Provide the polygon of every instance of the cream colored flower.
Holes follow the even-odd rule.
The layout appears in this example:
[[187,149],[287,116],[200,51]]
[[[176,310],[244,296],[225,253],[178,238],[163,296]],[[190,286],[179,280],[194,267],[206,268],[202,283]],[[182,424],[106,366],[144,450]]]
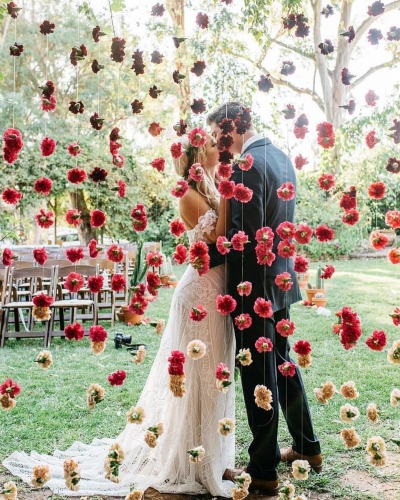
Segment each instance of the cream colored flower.
[[346,404],[340,408],[340,417],[342,421],[347,422],[351,422],[354,420],[358,419],[360,415],[358,408],[349,404]]
[[187,347],[187,353],[189,357],[196,360],[197,359],[201,359],[206,353],[206,344],[199,340],[194,340],[190,342],[189,343]]
[[32,315],[35,320],[40,321],[46,321],[50,319],[51,315],[51,311],[49,307],[43,307],[33,306],[32,311]]
[[278,498],[282,500],[289,500],[293,499],[295,492],[295,487],[287,480],[286,480],[283,485],[280,489],[279,497]]
[[141,500],[143,496],[144,492],[143,490],[139,489],[135,489],[129,493],[128,494],[125,498],[125,500]]
[[292,474],[295,479],[300,480],[305,480],[308,478],[309,472],[311,468],[308,461],[306,460],[295,460],[292,464]]
[[329,400],[324,398],[323,392],[321,388],[314,388],[314,394],[318,402],[325,405],[327,404]]
[[188,450],[189,457],[189,461],[192,463],[198,463],[202,461],[205,456],[205,451],[204,447],[200,445],[201,446],[196,447],[192,449]]
[[376,404],[372,402],[372,403],[369,404],[367,408],[366,414],[368,418],[371,422],[375,423],[378,421],[379,417],[379,412],[378,412]]
[[328,381],[324,384],[323,384],[321,388],[315,388],[314,391],[315,396],[318,401],[319,402],[325,405],[328,403],[329,399],[331,399],[334,395],[337,390],[335,386],[331,381]]
[[306,496],[303,494],[299,495],[298,494],[295,498],[294,496],[294,500],[308,500]]
[[0,403],[3,410],[7,411],[12,409],[16,406],[17,402],[14,398],[10,397],[11,396],[7,393],[5,393],[0,396]]
[[268,411],[272,408],[271,404],[269,404],[273,402],[272,394],[270,390],[268,389],[263,385],[257,385],[254,391],[255,401],[257,405],[258,406]]
[[373,465],[377,467],[381,467],[385,465],[386,463],[386,457],[387,459],[386,453],[380,452],[382,453],[376,453],[375,455],[371,455],[369,458],[369,462]]
[[373,436],[367,440],[366,450],[369,454],[373,455],[377,453],[382,454],[380,453],[385,453],[386,450],[386,446],[384,441],[382,437],[378,436]]
[[5,483],[4,484],[2,488],[0,488],[0,498],[4,499],[5,500],[17,500],[17,488],[14,482],[10,481]]
[[359,394],[357,390],[353,381],[349,381],[345,383],[340,387],[340,392],[343,396],[344,398],[352,400],[358,398]]
[[240,349],[236,357],[236,358],[243,366],[247,366],[251,364],[253,362],[252,357],[250,350],[251,349],[245,348],[247,349]]
[[303,367],[301,368],[306,368],[312,365],[312,359],[310,354],[306,354],[300,355],[300,353],[297,357],[298,361],[298,366]]
[[100,385],[93,383],[93,385],[92,383],[87,391],[87,403],[89,407],[90,410],[93,410],[95,408],[96,404],[104,400],[105,391]]
[[249,494],[248,490],[238,487],[236,487],[231,489],[232,499],[235,500],[242,500],[248,496]]
[[[156,334],[160,335],[163,331],[165,326],[165,320],[163,319],[159,319],[157,320],[156,329]],[[142,490],[138,490],[136,491],[140,491]]]
[[118,443],[113,443],[110,448],[107,455],[105,460],[104,467],[106,473],[105,475],[106,479],[108,479],[113,482],[118,483],[120,482],[119,473],[119,467],[124,459],[124,453],[122,449]]
[[145,347],[144,345],[140,345],[135,356],[133,357],[132,361],[137,364],[143,362],[146,356],[146,352]]
[[396,388],[394,388],[391,393],[390,398],[390,402],[392,406],[397,406],[399,405],[400,397],[400,390]]
[[104,351],[106,346],[106,342],[100,341],[92,341],[91,344],[91,349],[93,354],[95,355],[99,355]]
[[218,431],[221,435],[226,436],[233,432],[235,429],[235,421],[231,419],[227,418],[225,418],[218,421]]
[[388,361],[393,364],[400,364],[400,340],[396,341],[395,340],[388,352],[387,357]]
[[346,428],[341,431],[341,436],[344,442],[344,444],[347,449],[351,449],[356,447],[360,444],[361,440],[359,436],[356,432],[354,428]]
[[186,392],[185,383],[185,375],[170,375],[169,387],[175,397],[183,397]]
[[242,471],[242,473],[238,476],[236,476],[234,480],[238,486],[247,490],[248,490],[249,487],[251,483],[251,478],[250,474],[249,474],[244,471]]
[[72,491],[78,491],[80,487],[79,483],[81,479],[79,465],[75,460],[71,459],[66,459],[63,464],[64,474],[64,478],[66,482],[66,486]]
[[223,393],[227,393],[229,389],[229,386],[233,383],[229,380],[222,380],[216,379],[216,386],[219,392]]
[[43,370],[47,369],[53,364],[52,355],[50,351],[44,350],[39,353],[36,359],[36,361]]
[[144,419],[146,415],[144,409],[141,407],[136,407],[132,406],[128,412],[126,414],[128,423],[137,424],[142,424]]
[[155,448],[157,443],[156,444],[157,437],[154,432],[147,430],[144,436],[144,440],[149,447],[154,448]]
[[48,465],[38,465],[33,468],[33,478],[32,476],[31,482],[34,486],[38,488],[42,488],[51,478],[50,470]]

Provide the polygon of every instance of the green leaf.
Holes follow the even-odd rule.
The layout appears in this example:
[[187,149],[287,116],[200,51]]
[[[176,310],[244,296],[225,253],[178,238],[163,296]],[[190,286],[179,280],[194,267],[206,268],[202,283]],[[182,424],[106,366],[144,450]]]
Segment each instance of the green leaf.
[[4,79],[4,77],[2,73],[0,71],[0,81],[3,81]]
[[111,10],[114,12],[119,12],[126,8],[126,6],[124,2],[124,0],[112,0],[111,6]]
[[240,369],[237,367],[235,367],[234,374],[234,378],[235,382],[237,382],[239,378],[240,373]]

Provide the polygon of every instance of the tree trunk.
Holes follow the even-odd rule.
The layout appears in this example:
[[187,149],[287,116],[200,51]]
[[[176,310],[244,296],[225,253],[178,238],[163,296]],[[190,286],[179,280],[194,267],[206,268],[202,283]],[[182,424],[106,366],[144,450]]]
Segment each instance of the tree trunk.
[[90,211],[87,206],[85,199],[83,190],[76,190],[76,192],[69,192],[70,196],[71,204],[72,208],[77,209],[81,211],[81,217],[84,221],[77,227],[79,239],[82,245],[87,245],[91,239],[96,239],[96,230],[90,226]]

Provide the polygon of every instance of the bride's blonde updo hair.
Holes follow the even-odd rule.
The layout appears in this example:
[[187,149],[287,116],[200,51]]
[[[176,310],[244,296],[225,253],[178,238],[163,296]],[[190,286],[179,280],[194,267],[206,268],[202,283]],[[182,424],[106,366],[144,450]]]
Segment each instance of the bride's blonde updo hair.
[[220,196],[214,179],[211,178],[208,172],[204,170],[203,180],[197,182],[190,178],[189,171],[193,164],[198,163],[204,167],[207,158],[205,146],[197,147],[191,146],[187,136],[183,136],[180,141],[183,153],[180,158],[173,158],[174,167],[177,174],[178,175],[188,182],[189,186],[196,190],[199,194],[205,198],[210,207],[218,213]]

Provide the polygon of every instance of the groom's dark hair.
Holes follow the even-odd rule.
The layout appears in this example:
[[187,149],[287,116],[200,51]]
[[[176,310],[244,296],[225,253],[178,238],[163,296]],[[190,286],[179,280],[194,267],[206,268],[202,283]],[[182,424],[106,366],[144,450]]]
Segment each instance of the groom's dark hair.
[[241,114],[244,108],[247,108],[242,102],[231,101],[223,104],[214,111],[210,113],[207,117],[207,124],[210,125],[213,123],[220,124],[224,118],[227,118],[233,120],[240,114]]

